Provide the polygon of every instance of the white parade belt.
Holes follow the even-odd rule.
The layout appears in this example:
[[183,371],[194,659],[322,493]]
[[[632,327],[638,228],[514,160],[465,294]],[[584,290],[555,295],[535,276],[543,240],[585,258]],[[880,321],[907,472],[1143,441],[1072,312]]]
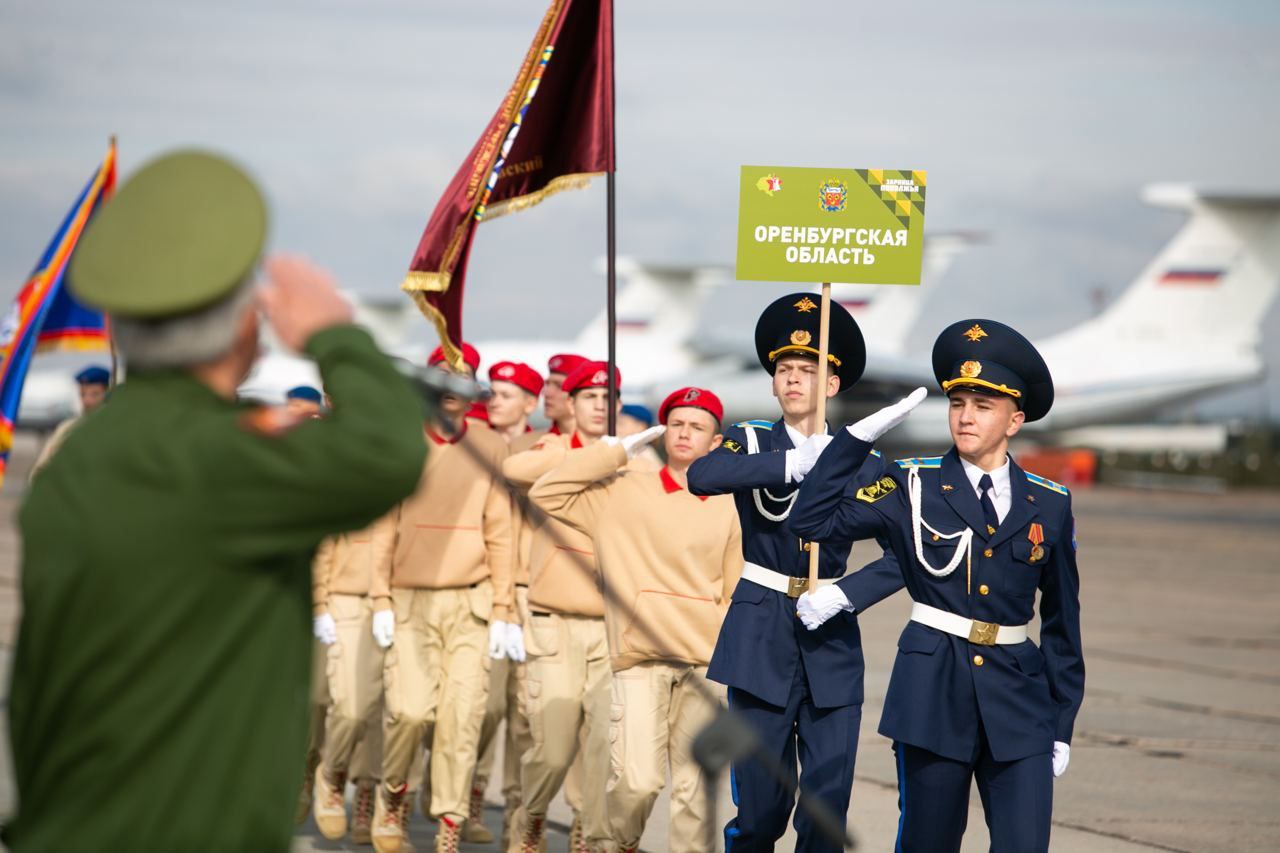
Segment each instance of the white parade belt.
[[979,645],[1016,644],[1027,640],[1027,625],[1003,626],[971,619],[917,602],[913,602],[910,620],[965,639]]
[[[750,562],[745,562],[741,577],[754,583],[785,594],[792,598],[797,598],[809,588],[809,582],[807,577],[799,577],[787,575]],[[836,582],[835,578],[817,579],[817,586],[821,587]]]

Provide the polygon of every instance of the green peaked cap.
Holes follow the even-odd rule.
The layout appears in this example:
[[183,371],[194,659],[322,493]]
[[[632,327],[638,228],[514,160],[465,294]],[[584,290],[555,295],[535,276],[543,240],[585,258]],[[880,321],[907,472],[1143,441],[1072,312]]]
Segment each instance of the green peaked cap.
[[68,285],[79,301],[112,314],[140,318],[158,318],[201,309],[230,294],[249,277],[262,252],[267,228],[267,210],[261,193],[248,174],[223,157],[202,151],[186,150],[166,154],[142,166],[91,219],[73,254],[68,271]]

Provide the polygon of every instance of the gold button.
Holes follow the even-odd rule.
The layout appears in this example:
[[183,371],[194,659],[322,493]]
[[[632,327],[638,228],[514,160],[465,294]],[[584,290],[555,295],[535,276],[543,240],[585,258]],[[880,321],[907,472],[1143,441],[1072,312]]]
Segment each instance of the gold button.
[[984,662],[984,658],[980,655],[975,655],[973,659],[974,665],[978,666],[982,666]]
[[989,558],[993,557],[994,553],[992,549],[988,548],[989,549],[984,550],[983,555],[984,557]]
[[933,534],[932,539],[933,541],[937,541],[941,538],[939,534]]
[[803,550],[806,552],[810,552],[811,550],[812,543],[806,541],[803,545]]
[[980,594],[985,596],[989,594],[989,587],[983,583],[979,588]]

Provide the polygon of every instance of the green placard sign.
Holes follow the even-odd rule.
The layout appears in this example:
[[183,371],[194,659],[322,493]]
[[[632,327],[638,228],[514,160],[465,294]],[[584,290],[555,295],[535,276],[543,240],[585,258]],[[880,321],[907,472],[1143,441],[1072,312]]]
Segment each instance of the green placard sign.
[[804,167],[746,166],[741,167],[736,276],[740,280],[893,284],[920,284],[926,172],[913,170],[808,168]]

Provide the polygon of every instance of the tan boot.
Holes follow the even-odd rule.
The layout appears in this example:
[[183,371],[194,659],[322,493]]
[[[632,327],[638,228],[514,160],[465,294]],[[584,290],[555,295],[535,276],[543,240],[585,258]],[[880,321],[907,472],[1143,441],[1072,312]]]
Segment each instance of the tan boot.
[[371,839],[377,853],[402,853],[407,832],[407,822],[405,808],[408,802],[408,783],[393,791],[384,784],[377,785],[377,794],[371,830]]
[[483,825],[484,795],[484,788],[481,784],[472,788],[469,806],[469,815],[462,827],[461,840],[470,843],[492,844],[495,840],[494,834]]
[[437,824],[437,832],[435,842],[435,853],[458,853],[464,821],[460,820],[454,820],[442,815]]
[[410,841],[409,832],[409,828],[412,811],[410,797],[406,797],[403,801],[400,808],[402,832],[402,838],[399,853],[414,853],[414,848]]
[[518,849],[519,853],[541,853],[545,848],[545,815],[525,815],[521,836]]
[[357,782],[351,825],[351,836],[353,843],[362,845],[371,843],[371,830],[376,792],[375,783],[369,780],[362,779]]
[[345,773],[332,776],[322,764],[315,773],[313,812],[316,824],[322,835],[329,840],[340,840],[347,833],[347,816],[345,804]]
[[504,809],[502,835],[500,848],[504,853],[510,849],[512,832],[514,831],[517,813],[521,804],[521,798],[509,796],[506,800]]

